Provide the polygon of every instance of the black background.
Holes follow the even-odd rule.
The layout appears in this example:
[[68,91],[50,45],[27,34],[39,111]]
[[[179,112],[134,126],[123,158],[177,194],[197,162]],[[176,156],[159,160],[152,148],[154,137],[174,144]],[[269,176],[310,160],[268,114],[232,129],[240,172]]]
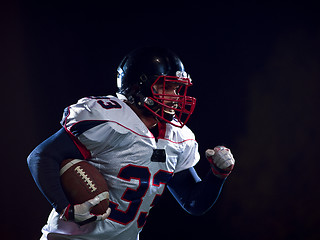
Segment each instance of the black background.
[[[204,216],[194,217],[185,213],[166,190],[160,203],[152,210],[140,239],[320,239],[319,224],[318,149],[320,145],[319,136],[320,45],[319,10],[316,1],[287,1],[267,2],[245,1],[179,2],[173,1],[125,2],[67,1],[63,2],[49,1],[8,1],[1,4],[1,117],[1,163],[1,239],[38,239],[51,208],[34,183],[26,164],[26,158],[35,146],[60,128],[59,122],[64,108],[83,96],[115,94],[115,71],[123,56],[136,47],[147,45],[158,45],[170,48],[180,56],[192,77],[194,86],[190,93],[198,99],[196,110],[188,125],[195,132],[202,155],[207,148],[222,144],[231,148],[237,162],[215,206]],[[203,175],[209,167],[204,157],[196,168]]]

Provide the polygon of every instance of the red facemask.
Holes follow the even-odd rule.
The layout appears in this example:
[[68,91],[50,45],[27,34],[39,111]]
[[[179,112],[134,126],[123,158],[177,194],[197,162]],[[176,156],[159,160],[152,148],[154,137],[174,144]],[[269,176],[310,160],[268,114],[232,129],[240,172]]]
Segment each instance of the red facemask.
[[178,127],[182,127],[186,124],[194,110],[196,102],[196,99],[187,95],[187,91],[188,87],[192,86],[191,79],[186,77],[166,76],[159,76],[151,86],[152,97],[148,97],[145,102],[144,106],[155,115],[162,120],[171,124]]

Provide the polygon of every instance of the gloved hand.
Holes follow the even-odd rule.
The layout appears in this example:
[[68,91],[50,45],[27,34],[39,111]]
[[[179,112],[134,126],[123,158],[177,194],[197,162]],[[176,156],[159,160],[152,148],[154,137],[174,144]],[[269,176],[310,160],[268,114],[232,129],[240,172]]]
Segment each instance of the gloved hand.
[[60,216],[60,219],[62,219],[66,221],[71,221],[76,223],[81,226],[88,223],[95,221],[105,220],[110,214],[112,209],[108,208],[106,212],[107,213],[105,213],[101,215],[95,215],[91,213],[90,212],[91,208],[98,204],[102,201],[110,197],[108,192],[103,192],[95,197],[95,198],[89,200],[81,204],[72,205],[70,204],[64,209]]
[[231,152],[230,149],[227,148],[223,146],[218,146],[213,149],[207,149],[205,153],[208,160],[211,166],[211,168],[214,174],[218,177],[222,179],[225,179],[231,172],[234,166],[235,162],[235,161]]

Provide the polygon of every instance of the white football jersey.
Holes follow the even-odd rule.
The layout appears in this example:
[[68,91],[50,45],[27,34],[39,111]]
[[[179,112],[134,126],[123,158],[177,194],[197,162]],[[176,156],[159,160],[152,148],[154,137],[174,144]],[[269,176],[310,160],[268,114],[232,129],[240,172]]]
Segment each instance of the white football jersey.
[[168,124],[161,123],[157,142],[153,135],[130,107],[124,102],[113,96],[105,97],[92,97],[80,99],[77,103],[67,108],[61,122],[64,127],[71,135],[80,150],[87,160],[99,170],[105,178],[109,187],[111,213],[107,220],[90,223],[80,227],[75,223],[59,220],[58,214],[54,209],[50,214],[47,225],[43,227],[43,238],[54,239],[83,239],[136,240],[145,223],[149,212],[163,192],[166,184],[175,173],[194,166],[199,160],[198,146],[193,133],[188,127],[178,128]]

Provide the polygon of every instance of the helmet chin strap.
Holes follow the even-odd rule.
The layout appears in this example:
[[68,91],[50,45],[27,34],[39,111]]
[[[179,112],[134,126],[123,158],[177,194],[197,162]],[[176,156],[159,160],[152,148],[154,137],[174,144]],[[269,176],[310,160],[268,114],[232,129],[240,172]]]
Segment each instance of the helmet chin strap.
[[[173,120],[175,113],[172,114],[171,112],[164,110],[164,112],[163,116],[166,120],[171,121]],[[155,111],[155,113],[159,114],[158,113],[161,109],[161,107],[159,108]],[[157,117],[160,121],[164,121],[161,119],[160,119]]]
[[171,121],[173,120],[175,114],[167,113],[169,112],[164,111],[164,113],[163,117],[168,120]]
[[[145,109],[144,114],[152,115],[159,121],[163,122],[165,121],[154,114],[155,113],[159,115],[161,115],[159,113],[163,107],[160,106],[151,99],[147,97],[144,99],[144,103],[149,106],[149,107],[153,109],[154,113],[153,113],[149,110],[147,108],[143,108]],[[175,111],[173,110],[169,110],[163,109],[163,118],[171,122],[173,119],[175,115]]]

